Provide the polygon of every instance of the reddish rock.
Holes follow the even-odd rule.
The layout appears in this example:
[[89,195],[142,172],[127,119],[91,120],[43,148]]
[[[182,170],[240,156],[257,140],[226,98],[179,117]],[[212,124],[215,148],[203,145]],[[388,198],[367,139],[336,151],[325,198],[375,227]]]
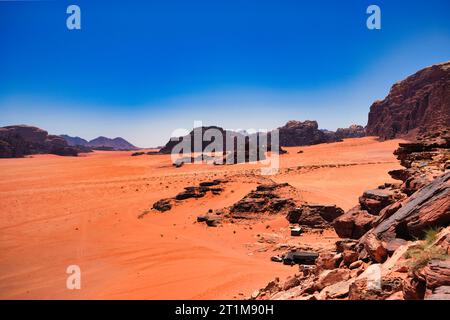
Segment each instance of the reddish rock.
[[365,210],[361,210],[358,205],[333,221],[333,226],[339,237],[343,238],[347,238],[358,239],[371,229],[372,224],[376,217],[370,214]]
[[379,215],[376,219],[373,224],[374,227],[391,216],[396,212],[402,207],[402,201],[398,201],[396,202],[395,202],[382,209],[379,213]]
[[350,277],[350,270],[346,269],[334,269],[332,270],[326,270],[322,272],[319,276],[317,284],[317,288],[320,290],[321,289],[339,282],[348,280]]
[[415,133],[434,132],[450,127],[450,61],[445,63],[437,64],[423,69],[405,79],[393,85],[388,95],[384,100],[373,103],[370,109],[367,127],[366,128],[367,135],[373,135],[381,137],[383,139],[390,139],[404,135],[414,135]]
[[387,250],[382,242],[372,233],[367,233],[369,234],[365,235],[361,242],[364,246],[364,248],[368,254],[371,258],[373,260],[378,263],[382,263],[386,260],[388,255]]
[[443,286],[450,286],[450,259],[445,260],[434,260],[430,261],[421,273],[425,279],[427,288],[432,289]]
[[391,190],[377,189],[367,190],[363,194],[359,199],[360,206],[363,210],[367,210],[371,214],[378,215],[382,209],[391,204],[395,201],[393,192]]
[[359,255],[357,252],[349,250],[344,250],[343,254],[342,252],[343,261],[344,265],[349,266],[358,260]]
[[335,246],[336,244],[336,251],[340,253],[344,252],[346,250],[352,251],[356,251],[358,243],[358,241],[353,239],[344,239],[336,241]]
[[403,293],[403,298],[406,300],[420,300],[424,299],[425,294],[426,290],[426,283],[423,281],[415,277],[409,277],[405,279],[404,278],[402,287]]
[[402,238],[408,240],[414,237],[422,237],[425,230],[431,227],[447,226],[450,222],[450,172],[449,172],[435,179],[429,184],[415,193],[410,197],[404,201],[402,207],[389,217],[376,226],[371,232],[375,234],[380,240],[390,240],[394,238]]
[[297,223],[301,225],[318,228],[322,228],[330,226],[334,219],[342,215],[344,212],[342,209],[333,205],[306,204],[305,204],[292,210],[288,213],[287,218],[290,223]]
[[299,277],[294,275],[294,276],[289,277],[283,284],[282,286],[282,290],[288,290],[292,288],[300,285],[301,283],[301,281]]
[[342,260],[342,254],[335,254],[331,252],[323,252],[321,253],[320,253],[318,258],[316,261],[317,268],[321,270],[332,269],[333,269],[337,268]]

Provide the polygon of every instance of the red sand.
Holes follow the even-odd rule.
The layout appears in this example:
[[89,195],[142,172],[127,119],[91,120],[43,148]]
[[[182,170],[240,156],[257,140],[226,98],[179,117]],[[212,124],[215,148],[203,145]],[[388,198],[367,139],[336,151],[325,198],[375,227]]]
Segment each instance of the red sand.
[[[272,245],[257,242],[258,233],[281,237],[281,241],[295,241],[320,246],[331,246],[336,238],[333,231],[327,231],[324,235],[308,234],[293,240],[289,240],[286,220],[281,216],[269,221],[258,222],[250,228],[243,224],[226,224],[217,228],[208,228],[203,224],[194,223],[196,216],[209,210],[231,205],[256,186],[256,181],[251,179],[245,184],[245,176],[235,181],[234,174],[247,173],[259,165],[245,164],[232,166],[186,165],[180,168],[171,167],[169,155],[162,155],[130,157],[131,152],[96,152],[77,158],[40,155],[29,158],[0,160],[0,299],[34,299],[197,299],[243,298],[277,276],[283,278],[297,270],[268,260],[275,253]],[[279,182],[288,182],[302,191],[303,199],[310,202],[333,203],[347,210],[355,205],[361,192],[391,180],[386,171],[400,167],[392,152],[397,148],[399,140],[379,142],[370,137],[308,147],[288,148],[289,154],[281,156],[281,172],[271,178]],[[225,192],[218,196],[209,195],[198,200],[189,200],[165,213],[150,212],[141,219],[136,218],[157,200],[173,196],[187,186],[227,175],[232,181],[225,186]],[[72,264],[80,265],[82,273],[82,290],[66,290],[66,267]],[[311,164],[323,167],[310,168]],[[305,153],[297,154],[300,149]]]

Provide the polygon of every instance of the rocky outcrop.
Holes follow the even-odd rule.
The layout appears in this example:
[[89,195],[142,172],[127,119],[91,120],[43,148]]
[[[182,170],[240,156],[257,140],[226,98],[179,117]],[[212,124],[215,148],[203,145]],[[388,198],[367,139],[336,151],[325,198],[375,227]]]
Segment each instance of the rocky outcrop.
[[393,85],[388,95],[384,100],[373,103],[370,109],[366,131],[368,135],[378,136],[383,139],[389,139],[408,135],[411,139],[418,134],[430,134],[437,133],[450,128],[450,61],[445,63],[437,64],[423,69],[401,81]]
[[280,146],[297,146],[312,145],[327,142],[331,139],[327,137],[326,133],[318,129],[318,125],[317,121],[304,120],[303,122],[299,121],[291,120],[286,123],[283,127],[278,128],[279,132]]
[[215,210],[211,210],[206,214],[197,217],[197,222],[199,217],[204,223],[208,220],[214,219],[218,221],[229,221],[234,223],[238,221],[248,221],[254,219],[263,219],[265,215],[286,214],[298,205],[296,200],[292,196],[296,194],[296,189],[286,183],[265,183],[257,186],[256,189],[251,191],[241,199],[232,205],[230,206]]
[[450,172],[437,178],[427,185],[415,193],[404,202],[401,208],[388,218],[375,227],[371,232],[375,234],[378,238],[386,240],[398,237],[405,239],[411,239],[414,237],[422,237],[425,230],[431,227],[445,226],[450,223]]
[[376,217],[370,214],[366,210],[362,210],[360,206],[356,206],[341,216],[336,219],[333,224],[335,230],[339,237],[344,238],[358,239],[364,235],[368,231],[372,228],[372,224]]
[[271,134],[259,133],[248,135],[238,132],[228,130],[215,126],[194,128],[188,135],[181,137],[173,137],[160,149],[159,153],[166,154],[184,154],[191,155],[191,153],[201,153],[195,158],[190,156],[177,160],[177,162],[191,163],[196,160],[201,161],[210,161],[216,164],[233,164],[257,161],[266,159],[265,151],[273,151],[282,154],[286,152],[279,146],[274,150],[272,150],[271,139]]
[[355,138],[365,136],[365,128],[359,125],[352,125],[348,128],[339,128],[336,132],[323,129],[319,129],[317,121],[306,120],[302,122],[303,121],[290,120],[283,126],[279,128],[280,145],[288,147],[291,146],[298,146],[311,145],[330,142],[342,141],[342,139],[351,138]]
[[158,211],[163,212],[171,210],[174,205],[178,202],[188,199],[194,198],[195,199],[204,197],[207,193],[211,193],[213,195],[217,195],[221,193],[224,189],[217,186],[227,181],[216,179],[215,180],[209,181],[200,182],[198,186],[189,186],[184,188],[184,191],[179,192],[178,194],[171,198],[167,198],[161,199],[155,202],[152,207],[153,209]]
[[286,195],[292,187],[285,183],[283,184],[264,184],[257,186],[256,190],[252,191],[243,198],[231,206],[229,209],[230,216],[235,219],[246,218],[256,215],[265,214],[282,214],[287,212],[296,206],[295,201],[291,198],[285,197],[285,193]]
[[63,138],[53,135],[49,135],[47,131],[41,129],[36,127],[23,125],[16,125],[14,126],[8,126],[0,128],[0,158],[9,158],[22,157],[26,155],[49,153],[64,156],[76,156],[80,150],[69,146]]
[[364,137],[366,134],[365,129],[363,126],[359,125],[351,125],[350,127],[346,128],[338,128],[335,133],[336,140],[350,138],[355,138]]
[[333,205],[307,204],[303,204],[299,207],[295,208],[289,212],[286,217],[289,222],[294,224],[298,224],[315,228],[323,228],[330,227],[333,221],[344,213],[342,209]]

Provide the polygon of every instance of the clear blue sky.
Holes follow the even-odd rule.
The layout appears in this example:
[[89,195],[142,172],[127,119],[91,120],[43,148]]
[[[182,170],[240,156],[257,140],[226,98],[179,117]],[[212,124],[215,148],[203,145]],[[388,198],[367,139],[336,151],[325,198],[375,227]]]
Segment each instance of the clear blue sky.
[[[176,128],[191,129],[194,120],[201,120],[206,125],[216,124],[231,129],[270,129],[282,125],[288,120],[316,119],[321,128],[334,129],[354,123],[366,125],[369,106],[374,100],[384,98],[393,83],[428,65],[450,59],[450,0],[409,1],[399,0],[292,1],[198,0],[118,1],[71,0],[67,1],[0,1],[0,125],[23,123],[39,126],[53,133],[76,135],[90,139],[100,135],[121,136],[140,146],[162,145]],[[82,30],[70,31],[66,28],[66,8],[71,3],[81,7]],[[382,13],[382,30],[366,29],[366,9],[369,4],[380,5]]]

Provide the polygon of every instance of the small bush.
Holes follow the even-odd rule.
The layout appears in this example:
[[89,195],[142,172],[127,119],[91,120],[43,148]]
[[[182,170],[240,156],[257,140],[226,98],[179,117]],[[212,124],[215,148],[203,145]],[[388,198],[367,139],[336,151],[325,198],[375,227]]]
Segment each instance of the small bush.
[[444,260],[449,258],[446,252],[442,247],[434,245],[434,243],[440,230],[439,228],[431,228],[426,230],[424,235],[424,239],[420,241],[415,245],[409,248],[405,254],[405,258],[410,260],[409,264],[413,272],[418,271],[423,268],[427,265],[429,261],[434,260]]

